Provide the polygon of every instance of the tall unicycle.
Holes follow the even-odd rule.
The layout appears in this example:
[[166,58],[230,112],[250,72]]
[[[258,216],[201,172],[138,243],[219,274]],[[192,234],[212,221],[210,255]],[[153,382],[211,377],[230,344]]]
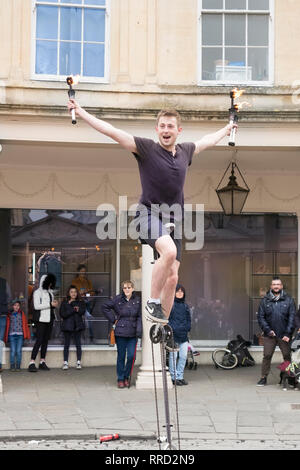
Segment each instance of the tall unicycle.
[[[174,348],[173,332],[169,325],[154,324],[150,329],[150,338],[152,346],[152,359],[153,367],[154,387],[156,408],[157,426],[157,440],[159,444],[159,448],[161,449],[161,444],[164,444],[163,450],[176,450],[176,448],[172,441],[172,429],[173,425],[171,424],[168,385],[166,361],[166,344],[173,344]],[[155,368],[154,353],[153,344],[157,344],[160,343],[160,354],[161,366],[162,382],[164,402],[164,408],[166,437],[161,435],[157,395],[157,386]],[[178,409],[178,405],[176,389],[176,379],[175,382],[175,390],[176,412],[178,435],[178,446],[180,450],[179,428]]]

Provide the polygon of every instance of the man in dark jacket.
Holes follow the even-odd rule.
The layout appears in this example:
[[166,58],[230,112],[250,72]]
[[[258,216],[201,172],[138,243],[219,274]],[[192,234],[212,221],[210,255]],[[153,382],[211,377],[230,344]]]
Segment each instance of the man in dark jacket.
[[[174,352],[170,352],[169,357],[169,368],[173,384],[174,384],[176,379],[176,385],[186,385],[189,383],[184,380],[183,374],[187,358],[188,342],[188,333],[191,328],[191,316],[189,308],[185,301],[185,289],[182,285],[178,284],[176,288],[175,300],[171,312],[169,319],[169,324],[173,330],[174,340],[178,345],[179,353],[175,350]],[[179,354],[178,362],[177,359],[177,355]]]
[[262,300],[259,307],[258,314],[258,322],[263,332],[264,338],[264,355],[262,365],[262,375],[257,384],[259,386],[265,386],[267,383],[267,377],[269,373],[272,359],[277,344],[282,352],[284,361],[291,361],[291,353],[290,340],[294,329],[295,313],[295,305],[293,300],[283,289],[282,281],[278,278],[273,278],[270,290]]
[[[137,343],[137,339],[142,337],[142,323],[140,298],[134,293],[134,284],[130,281],[124,281],[122,284],[122,294],[118,295],[113,299],[103,304],[102,311],[105,316],[114,327],[118,354],[117,355],[117,374],[118,388],[130,387],[130,376],[135,358],[135,354]],[[126,353],[127,355],[127,360],[125,365]]]

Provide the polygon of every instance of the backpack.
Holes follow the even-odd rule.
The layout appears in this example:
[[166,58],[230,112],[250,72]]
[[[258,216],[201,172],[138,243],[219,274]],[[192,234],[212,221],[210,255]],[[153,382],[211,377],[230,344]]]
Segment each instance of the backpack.
[[34,307],[34,303],[33,298],[34,290],[33,290],[28,300],[28,319],[31,319],[34,324],[38,322],[40,317],[40,311],[35,309]]
[[253,357],[251,355],[248,349],[249,345],[250,347],[252,342],[244,340],[241,335],[237,335],[237,339],[236,340],[232,340],[228,343],[227,348],[231,351],[237,356],[238,360],[238,366],[246,367],[253,366],[255,365],[255,361]]

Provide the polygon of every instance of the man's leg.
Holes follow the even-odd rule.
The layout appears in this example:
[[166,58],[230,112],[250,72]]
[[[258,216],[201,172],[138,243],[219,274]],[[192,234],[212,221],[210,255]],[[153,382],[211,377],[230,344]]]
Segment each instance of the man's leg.
[[278,339],[278,345],[280,349],[283,356],[284,361],[288,361],[291,362],[291,349],[290,342],[286,342],[281,339]]
[[161,295],[161,301],[164,312],[168,319],[172,308],[174,303],[176,288],[178,281],[178,273],[180,262],[175,259],[171,268],[170,269],[163,288]]
[[262,378],[267,376],[269,374],[271,363],[272,358],[276,347],[277,341],[277,339],[275,338],[268,337],[264,337],[264,354],[262,364]]
[[167,278],[169,277],[174,263],[176,260],[176,256],[177,252],[176,247],[172,239],[169,235],[165,235],[156,240],[155,247],[160,256],[155,262],[152,275],[151,290],[151,298],[156,299],[161,298],[163,290],[165,286]]

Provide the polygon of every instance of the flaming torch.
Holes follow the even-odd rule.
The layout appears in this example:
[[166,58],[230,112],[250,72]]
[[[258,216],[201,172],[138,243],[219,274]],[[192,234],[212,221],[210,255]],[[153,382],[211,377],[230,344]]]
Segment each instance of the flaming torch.
[[[244,90],[241,90],[235,89],[230,92],[231,103],[231,107],[229,110],[229,117],[230,123],[235,124],[237,124],[238,120],[238,117],[239,105],[234,102],[235,99],[240,97],[244,92]],[[229,139],[228,145],[231,146],[235,146],[236,128],[236,127],[231,128],[231,133]]]
[[[230,93],[231,103],[231,107],[229,110],[229,115],[230,123],[235,124],[237,124],[238,120],[238,113],[240,109],[244,106],[252,106],[247,102],[245,101],[241,103],[235,103],[234,100],[239,97],[243,94],[245,90],[239,90],[235,88]],[[235,139],[237,127],[233,127],[230,135],[228,145],[233,146],[235,146]]]
[[[70,99],[75,99],[75,91],[72,86],[78,83],[78,78],[74,78],[73,76],[69,76],[66,80],[68,85],[69,85],[68,95]],[[75,109],[73,109],[71,110],[72,118],[72,124],[76,124],[77,123]]]

